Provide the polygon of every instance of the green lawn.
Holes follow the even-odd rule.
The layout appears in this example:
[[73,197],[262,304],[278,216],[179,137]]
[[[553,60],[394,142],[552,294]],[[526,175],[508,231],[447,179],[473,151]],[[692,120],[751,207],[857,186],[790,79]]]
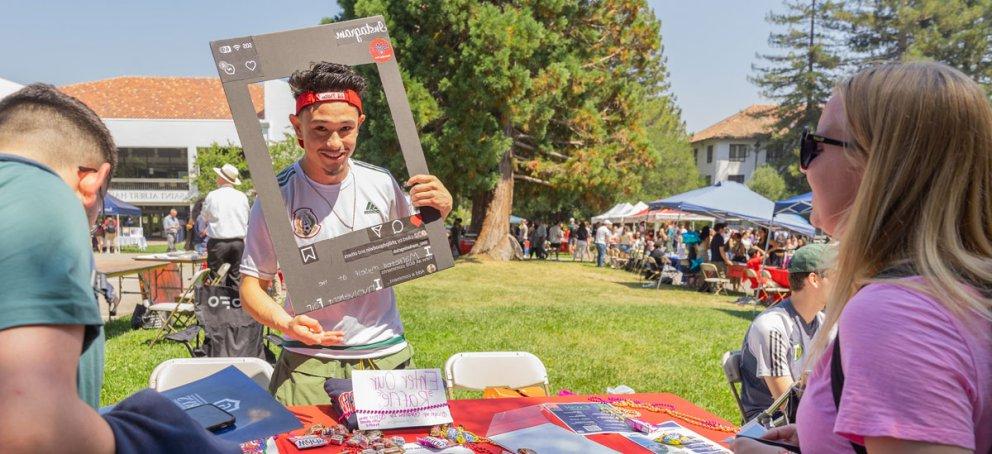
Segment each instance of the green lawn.
[[[672,288],[641,288],[635,275],[618,270],[598,269],[589,264],[526,261],[499,263],[459,260],[456,268],[397,287],[400,310],[419,368],[442,368],[447,357],[461,351],[523,350],[536,354],[547,366],[553,391],[566,388],[578,393],[603,393],[606,387],[625,384],[640,392],[673,392],[731,421],[738,421],[737,410],[718,364],[723,351],[739,348],[753,310],[732,304],[733,297],[717,296]],[[162,344],[149,348],[143,342],[152,336],[152,331],[128,331],[122,320],[108,326],[107,365],[103,396],[104,404],[115,402],[146,385],[148,376],[156,364],[169,358],[187,356],[183,346]]]

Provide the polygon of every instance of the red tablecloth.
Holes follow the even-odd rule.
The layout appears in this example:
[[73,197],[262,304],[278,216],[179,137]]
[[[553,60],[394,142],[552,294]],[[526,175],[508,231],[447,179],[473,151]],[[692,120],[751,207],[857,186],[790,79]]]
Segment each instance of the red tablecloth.
[[[544,398],[465,399],[449,401],[449,407],[455,424],[464,426],[464,428],[481,436],[485,436],[490,422],[495,414],[500,412],[548,402],[588,402],[589,396],[576,395]],[[342,451],[342,447],[330,446],[302,451],[296,449],[288,440],[288,436],[304,433],[307,428],[316,423],[327,425],[333,423],[330,406],[299,406],[287,408],[304,424],[303,429],[277,436],[276,442],[281,453],[336,453]],[[693,416],[713,420],[724,425],[728,422],[673,394],[665,393],[651,393],[614,396],[636,400],[649,403],[674,405],[677,411]],[[640,419],[653,423],[658,423],[673,420],[705,437],[727,446],[724,441],[733,434],[707,429],[664,414],[639,410],[642,415]],[[621,452],[644,452],[644,450],[618,434],[589,435],[589,439]],[[387,435],[401,435],[409,442],[415,441],[417,437],[426,435],[429,428],[401,429],[385,431]]]
[[790,288],[789,279],[789,273],[787,269],[780,268],[774,267],[764,267],[771,275],[773,280],[780,286],[786,288]]

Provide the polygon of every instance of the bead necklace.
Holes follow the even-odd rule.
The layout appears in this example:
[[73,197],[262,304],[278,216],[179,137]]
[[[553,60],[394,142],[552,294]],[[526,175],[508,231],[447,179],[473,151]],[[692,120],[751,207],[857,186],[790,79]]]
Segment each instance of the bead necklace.
[[694,425],[717,431],[729,433],[737,433],[739,428],[732,425],[723,424],[715,420],[696,417],[676,410],[673,404],[660,404],[646,403],[630,399],[624,399],[616,397],[603,398],[595,397],[589,397],[590,401],[609,404],[618,407],[644,410],[668,415],[682,420]]

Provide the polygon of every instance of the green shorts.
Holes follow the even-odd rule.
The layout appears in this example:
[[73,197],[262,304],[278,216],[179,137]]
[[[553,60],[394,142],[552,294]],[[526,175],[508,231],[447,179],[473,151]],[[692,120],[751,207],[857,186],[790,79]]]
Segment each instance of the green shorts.
[[324,382],[329,378],[351,378],[351,370],[388,370],[414,368],[412,347],[408,343],[405,349],[393,354],[375,359],[334,359],[313,357],[283,350],[276,365],[268,391],[280,402],[285,405],[308,405],[331,404],[330,399],[324,389]]

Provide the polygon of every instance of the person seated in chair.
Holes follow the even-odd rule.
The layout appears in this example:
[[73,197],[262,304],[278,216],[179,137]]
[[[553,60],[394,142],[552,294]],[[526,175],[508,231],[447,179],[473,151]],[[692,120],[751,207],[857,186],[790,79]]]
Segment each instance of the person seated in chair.
[[823,309],[826,303],[827,293],[824,271],[828,246],[819,244],[813,244],[797,250],[789,267],[789,279],[792,293],[790,298],[765,310],[754,319],[748,330],[741,349],[741,399],[747,421],[751,420],[768,407],[791,387],[804,374],[802,367],[806,352],[823,319]]

